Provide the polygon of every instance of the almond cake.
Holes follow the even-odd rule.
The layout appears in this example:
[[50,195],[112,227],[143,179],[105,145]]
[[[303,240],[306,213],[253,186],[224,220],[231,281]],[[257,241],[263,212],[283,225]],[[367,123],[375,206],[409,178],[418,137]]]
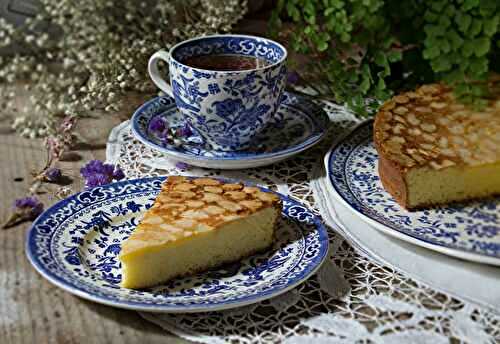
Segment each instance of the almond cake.
[[486,107],[476,110],[457,101],[451,88],[441,84],[423,85],[414,92],[407,92],[394,97],[382,106],[376,116],[374,126],[374,142],[379,156],[378,169],[383,186],[401,206],[411,209],[500,194],[500,84],[490,81],[491,96]]
[[236,261],[270,247],[272,243],[277,220],[281,213],[282,206],[280,198],[273,193],[261,191],[259,188],[223,182],[210,178],[189,178],[178,176],[170,176],[164,183],[154,203],[132,234],[123,242],[119,258],[122,265],[122,279],[121,286],[127,288],[142,288],[154,286],[168,281],[176,277],[203,271],[227,263]]

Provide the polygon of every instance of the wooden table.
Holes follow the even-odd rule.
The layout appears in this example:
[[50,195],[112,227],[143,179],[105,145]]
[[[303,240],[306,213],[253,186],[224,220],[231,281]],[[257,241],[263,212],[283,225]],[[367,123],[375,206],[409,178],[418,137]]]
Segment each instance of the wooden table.
[[[101,305],[78,298],[54,286],[41,277],[31,266],[25,255],[25,237],[30,224],[25,223],[6,230],[0,230],[0,344],[33,343],[139,343],[189,343],[168,333],[155,325],[148,322],[133,311],[122,310]],[[14,199],[26,196],[31,177],[29,172],[34,168],[43,166],[46,153],[41,140],[29,140],[21,138],[9,129],[10,121],[0,119],[0,219],[5,219]],[[75,192],[81,190],[82,184],[79,175],[80,166],[91,159],[105,159],[104,145],[99,144],[78,150],[81,160],[73,162],[65,162],[60,164],[64,174],[72,178],[73,182],[70,186]],[[105,142],[109,129],[118,119],[111,116],[96,120],[92,124],[100,130],[101,142]],[[57,201],[50,191],[40,196],[47,206]],[[53,192],[55,186],[50,187]]]

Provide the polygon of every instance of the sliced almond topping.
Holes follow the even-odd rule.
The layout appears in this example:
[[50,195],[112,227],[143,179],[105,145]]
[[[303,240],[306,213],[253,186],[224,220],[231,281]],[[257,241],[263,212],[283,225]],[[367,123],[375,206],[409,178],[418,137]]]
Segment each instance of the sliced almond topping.
[[402,144],[406,142],[407,141],[403,138],[405,137],[397,136],[392,136],[388,141],[388,142],[392,142]]
[[193,208],[199,208],[204,206],[205,204],[205,202],[198,200],[187,200],[185,203],[188,207]]
[[237,201],[244,200],[247,196],[247,194],[243,192],[239,191],[228,191],[224,193],[224,196],[226,196],[235,201]]
[[196,185],[205,186],[217,186],[221,184],[219,181],[211,178],[196,178],[198,179],[194,179],[193,181]]
[[431,111],[431,109],[427,107],[420,106],[415,108],[415,111],[421,113],[430,113]]
[[216,203],[225,209],[230,211],[232,212],[236,212],[242,209],[242,206],[237,203],[226,200],[221,200]]
[[268,192],[260,192],[256,194],[256,197],[260,200],[266,202],[274,202],[279,200],[279,197],[276,195],[272,193]]
[[448,147],[448,139],[445,137],[441,137],[438,142],[438,145],[443,148]]
[[180,183],[173,186],[173,190],[180,191],[190,191],[197,188],[197,186],[189,183]]
[[222,194],[224,189],[218,186],[205,186],[204,189],[205,191],[217,194]]
[[241,218],[241,216],[236,214],[229,214],[231,215],[227,215],[223,216],[223,220],[226,221],[230,221],[235,220]]
[[423,133],[422,136],[423,140],[429,142],[433,142],[437,139],[436,138],[434,135],[426,133]]
[[395,134],[401,134],[402,132],[405,128],[405,126],[403,124],[399,123],[395,125],[392,130]]
[[225,209],[219,206],[215,205],[210,205],[206,207],[203,210],[207,213],[211,215],[219,215],[224,213],[225,211]]
[[182,176],[170,176],[167,178],[167,182],[170,184],[177,184],[185,182],[187,178]]
[[413,136],[418,136],[422,134],[422,131],[420,129],[416,128],[412,128],[408,130],[408,133]]
[[181,228],[176,227],[169,224],[164,223],[159,226],[162,229],[167,231],[171,233],[179,233],[183,231]]
[[192,218],[183,218],[173,222],[173,225],[184,229],[190,229],[194,227],[199,223]]
[[220,195],[212,193],[205,193],[202,200],[206,202],[217,202],[224,199],[223,198],[221,195]]
[[437,128],[435,124],[429,123],[422,123],[420,126],[421,129],[425,131],[430,133],[435,132]]
[[228,191],[238,191],[244,188],[242,184],[225,184],[223,185],[222,186],[223,190]]
[[431,102],[430,107],[436,109],[442,109],[446,107],[447,105],[446,103],[440,102]]
[[195,219],[200,220],[209,218],[209,215],[205,212],[203,210],[199,210],[189,209],[181,214],[182,217],[190,219]]
[[157,216],[148,216],[142,219],[141,223],[146,224],[156,225],[160,224],[164,222],[162,218],[163,217]]
[[408,108],[407,108],[403,106],[399,106],[397,107],[392,111],[395,113],[400,115],[404,115],[405,114],[409,111]]
[[252,194],[260,191],[260,189],[256,187],[255,187],[248,186],[243,188],[243,192],[250,194]]
[[[388,101],[387,102],[383,104],[382,109],[383,110],[392,110],[395,106],[396,105],[394,101],[390,100]],[[388,111],[387,113],[389,113]]]
[[416,117],[414,113],[410,113],[407,117],[407,120],[411,125],[416,126],[420,124],[420,120]]
[[421,143],[420,146],[422,148],[428,151],[429,151],[433,150],[435,146],[431,144],[425,143]]
[[180,203],[165,203],[159,208],[162,209],[166,210],[171,209],[175,209],[184,210],[188,207],[184,204]]
[[439,152],[443,155],[450,157],[454,157],[458,155],[457,154],[454,150],[447,148],[441,148]]
[[462,147],[466,145],[466,142],[464,138],[460,136],[452,136],[451,139],[452,142],[457,145]]
[[203,223],[199,223],[196,228],[195,227],[196,232],[203,233],[201,232],[206,232],[210,231],[214,229],[214,227],[208,225]]
[[458,124],[453,125],[449,127],[448,128],[449,131],[454,134],[459,135],[463,134],[464,132],[464,126],[462,124],[458,123]]
[[168,194],[169,197],[175,199],[183,200],[187,199],[191,199],[195,197],[196,195],[194,192],[190,191],[173,191]]
[[394,99],[396,103],[403,104],[407,103],[409,100],[409,98],[407,96],[403,95],[399,95],[392,98]]
[[262,207],[262,202],[261,202],[257,200],[245,200],[238,203],[249,209],[253,211],[257,210]]

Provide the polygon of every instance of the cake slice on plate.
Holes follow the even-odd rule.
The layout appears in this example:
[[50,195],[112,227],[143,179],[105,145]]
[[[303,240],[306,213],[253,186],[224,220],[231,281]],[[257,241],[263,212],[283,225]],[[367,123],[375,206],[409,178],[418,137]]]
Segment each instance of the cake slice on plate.
[[210,178],[189,178],[171,175],[164,183],[161,190],[154,203],[130,237],[123,242],[119,259],[122,265],[122,279],[121,286],[127,288],[142,288],[154,286],[168,281],[174,278],[213,268],[225,263],[233,262],[270,247],[273,240],[275,227],[282,208],[281,201],[277,195],[262,191],[258,188],[235,184],[226,183]]
[[500,81],[490,81],[491,96],[486,107],[476,111],[457,101],[451,89],[441,84],[424,85],[414,92],[408,92],[394,97],[383,105],[377,114],[374,125],[374,142],[379,155],[378,166],[380,178],[385,189],[404,207],[411,209],[500,194]]

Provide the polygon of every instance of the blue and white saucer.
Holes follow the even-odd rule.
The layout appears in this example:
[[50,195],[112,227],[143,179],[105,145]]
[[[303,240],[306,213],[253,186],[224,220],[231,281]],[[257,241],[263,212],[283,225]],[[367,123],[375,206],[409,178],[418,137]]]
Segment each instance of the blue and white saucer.
[[297,286],[317,270],[328,253],[328,236],[326,230],[318,218],[307,207],[288,197],[278,194],[283,202],[283,209],[273,247],[265,253],[255,255],[238,263],[188,277],[176,279],[167,284],[150,289],[134,290],[119,287],[121,276],[120,263],[117,259],[122,242],[129,236],[148,207],[152,205],[165,176],[124,181],[94,188],[74,195],[56,204],[44,212],[33,224],[27,236],[26,249],[28,258],[37,271],[54,284],[77,296],[107,305],[130,309],[155,312],[197,312],[221,310],[251,304],[277,295]]
[[274,120],[255,140],[255,144],[247,150],[232,152],[213,151],[203,141],[202,137],[194,131],[193,135],[175,144],[162,142],[157,136],[148,129],[150,121],[157,116],[161,116],[171,128],[183,127],[184,123],[182,116],[177,110],[174,99],[168,96],[159,97],[151,100],[142,105],[134,114],[131,121],[132,131],[135,137],[144,144],[162,153],[175,160],[184,162],[190,165],[208,168],[227,169],[241,169],[269,165],[288,158],[313,146],[323,138],[328,128],[329,118],[322,108],[304,97],[289,92],[285,92],[282,103],[274,116]]
[[382,186],[378,173],[378,156],[372,140],[372,121],[361,124],[331,150],[325,159],[327,173],[335,200],[341,202],[358,217],[385,233],[423,247],[466,260],[500,266],[500,198],[495,198],[471,202],[460,203],[410,212],[400,206]]

